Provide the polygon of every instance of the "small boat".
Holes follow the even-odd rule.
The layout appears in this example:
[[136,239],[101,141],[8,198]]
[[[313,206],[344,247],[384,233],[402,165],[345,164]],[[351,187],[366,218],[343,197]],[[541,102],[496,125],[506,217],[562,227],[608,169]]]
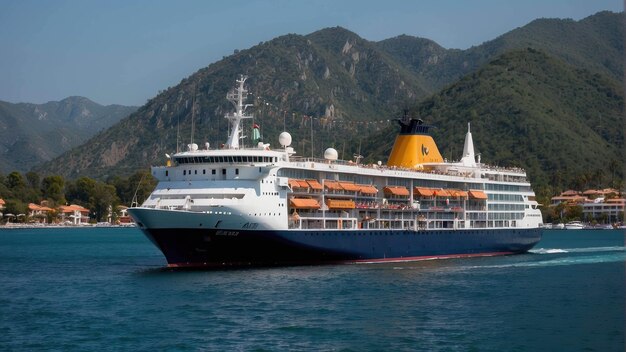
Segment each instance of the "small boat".
[[565,228],[569,230],[580,230],[584,228],[584,224],[582,222],[578,221],[572,221],[565,224]]

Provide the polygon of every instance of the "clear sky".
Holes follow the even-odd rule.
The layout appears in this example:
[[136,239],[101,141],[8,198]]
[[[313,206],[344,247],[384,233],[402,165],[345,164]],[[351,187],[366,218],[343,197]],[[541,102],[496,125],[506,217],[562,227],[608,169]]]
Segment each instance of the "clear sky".
[[307,34],[326,27],[342,26],[369,40],[376,41],[404,34],[428,38],[447,48],[467,48],[487,41],[538,18],[570,18],[578,20],[602,10],[623,11],[623,3],[619,0],[325,0],[279,0],[271,1],[249,0],[184,0],[176,1],[154,0],[0,0],[0,101],[42,103],[75,95],[84,96],[102,104],[142,105],[160,90],[176,84],[199,69],[232,53],[234,49],[245,49],[288,33]]

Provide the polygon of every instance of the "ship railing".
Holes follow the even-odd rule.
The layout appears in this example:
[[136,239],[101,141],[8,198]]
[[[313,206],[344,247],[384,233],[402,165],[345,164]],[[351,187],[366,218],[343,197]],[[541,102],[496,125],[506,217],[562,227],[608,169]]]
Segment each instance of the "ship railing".
[[321,217],[295,216],[291,216],[288,223],[290,229],[353,229],[357,228],[357,218],[335,217]]
[[[450,171],[428,170],[421,170],[413,168],[408,168],[396,166],[391,166],[372,164],[366,164],[356,163],[350,160],[347,161],[343,160],[337,160],[330,162],[329,160],[311,157],[291,157],[290,161],[298,164],[298,166],[305,167],[313,167],[317,164],[326,164],[331,166],[335,165],[365,168],[368,169],[376,169],[382,171],[397,171],[414,172],[426,174],[437,174],[449,176],[459,176],[458,171]],[[460,175],[466,177],[470,177],[470,175]]]

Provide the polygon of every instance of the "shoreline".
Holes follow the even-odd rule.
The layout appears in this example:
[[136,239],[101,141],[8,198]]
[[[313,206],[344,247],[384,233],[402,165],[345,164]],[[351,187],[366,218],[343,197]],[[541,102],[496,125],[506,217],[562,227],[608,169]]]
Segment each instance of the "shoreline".
[[0,225],[0,230],[3,229],[11,230],[14,229],[56,229],[65,228],[72,229],[95,228],[136,228],[136,225],[134,223],[130,224],[119,225],[107,224],[82,224],[78,225],[56,224],[45,224],[40,225],[32,224],[18,224],[12,223],[10,224]]

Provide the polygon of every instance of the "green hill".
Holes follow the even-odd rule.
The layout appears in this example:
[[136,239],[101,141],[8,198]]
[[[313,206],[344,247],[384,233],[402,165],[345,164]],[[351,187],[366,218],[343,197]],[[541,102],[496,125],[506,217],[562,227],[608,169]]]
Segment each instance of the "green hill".
[[575,66],[598,72],[621,81],[623,76],[624,40],[624,14],[603,11],[578,21],[566,19],[539,19],[484,43],[465,50],[452,49],[448,50],[429,40],[405,35],[377,42],[378,47],[386,52],[396,60],[412,70],[423,81],[431,84],[425,89],[437,90],[476,70],[496,57],[508,51],[530,47],[543,51],[552,56],[557,57]]
[[[428,123],[437,126],[433,133],[445,158],[458,160],[462,151],[465,132],[470,122],[477,152],[482,154],[482,162],[504,166],[520,166],[526,168],[534,185],[548,193],[577,185],[591,187],[609,184],[614,172],[616,177],[622,178],[624,138],[622,129],[624,100],[621,84],[606,76],[578,68],[533,49],[526,49],[505,54],[414,107],[412,113],[421,117]],[[387,155],[393,142],[384,133],[367,144],[380,147],[366,150],[368,154],[378,157]],[[389,128],[390,134],[397,127]]]

